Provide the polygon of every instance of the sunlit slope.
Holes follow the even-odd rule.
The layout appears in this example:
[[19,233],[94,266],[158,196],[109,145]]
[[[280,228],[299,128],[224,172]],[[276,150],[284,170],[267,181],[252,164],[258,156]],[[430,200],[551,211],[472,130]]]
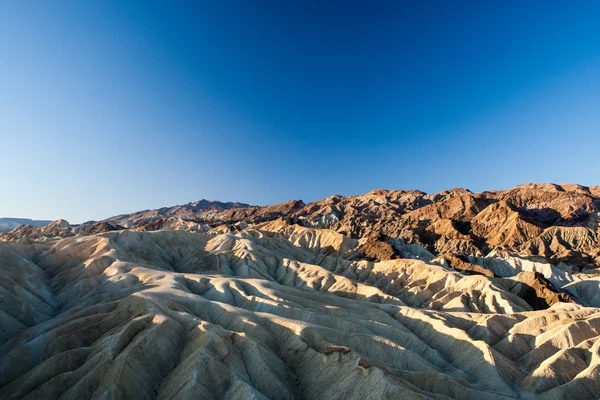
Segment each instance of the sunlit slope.
[[11,277],[11,284],[2,279],[2,342],[0,349],[0,398],[63,399],[102,398],[190,398],[513,398],[578,399],[600,397],[598,369],[598,337],[600,329],[599,310],[572,303],[558,303],[546,310],[534,311],[526,301],[512,292],[506,279],[463,275],[445,267],[416,260],[397,259],[381,262],[358,260],[352,254],[359,243],[332,231],[306,228],[272,228],[216,235],[172,231],[152,232],[116,232],[64,239],[44,246],[13,243],[0,245],[2,275]]

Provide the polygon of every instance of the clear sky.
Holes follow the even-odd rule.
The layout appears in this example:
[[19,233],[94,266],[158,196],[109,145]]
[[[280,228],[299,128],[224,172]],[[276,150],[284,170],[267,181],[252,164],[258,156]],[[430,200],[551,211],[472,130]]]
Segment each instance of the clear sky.
[[573,182],[587,185],[600,184],[600,1],[586,1],[252,1],[242,0],[198,1],[0,1],[0,216],[54,219],[61,217],[73,222],[105,218],[116,214],[204,199],[270,204],[292,199],[314,200],[335,194],[362,194],[375,188],[416,189],[433,192],[460,186],[476,191],[507,188],[523,182]]

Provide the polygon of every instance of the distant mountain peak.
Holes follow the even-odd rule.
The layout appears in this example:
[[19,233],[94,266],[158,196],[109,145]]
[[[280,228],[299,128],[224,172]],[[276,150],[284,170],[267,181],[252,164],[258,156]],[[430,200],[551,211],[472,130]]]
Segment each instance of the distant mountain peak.
[[28,224],[34,226],[45,226],[53,221],[47,220],[35,220],[24,218],[0,217],[0,232],[5,231],[9,231],[22,225]]

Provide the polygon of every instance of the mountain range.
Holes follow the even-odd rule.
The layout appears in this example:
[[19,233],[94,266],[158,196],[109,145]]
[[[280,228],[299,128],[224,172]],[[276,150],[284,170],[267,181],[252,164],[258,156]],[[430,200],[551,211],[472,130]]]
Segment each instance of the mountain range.
[[105,398],[162,399],[220,398],[237,399],[364,398],[449,399],[591,399],[600,398],[600,188],[570,184],[524,184],[508,190],[474,193],[462,188],[431,194],[415,190],[377,190],[358,196],[333,196],[307,204],[298,199],[266,207],[203,200],[178,206],[143,211],[77,225],[60,220],[39,227],[28,222],[0,235],[0,398],[59,399]]
[[9,218],[3,217],[5,218],[0,218],[0,232],[4,232],[9,231],[19,226],[27,224],[34,226],[43,226],[48,224],[53,221],[47,220],[34,220],[23,218]]

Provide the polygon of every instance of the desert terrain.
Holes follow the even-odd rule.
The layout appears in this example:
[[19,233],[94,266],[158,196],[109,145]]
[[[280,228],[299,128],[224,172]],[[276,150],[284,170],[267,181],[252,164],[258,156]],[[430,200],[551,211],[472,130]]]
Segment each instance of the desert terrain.
[[557,399],[600,399],[600,188],[568,184],[525,184],[508,190],[473,193],[463,188],[436,193],[378,190],[359,196],[333,196],[307,204],[299,199],[271,206],[201,201],[73,225],[62,219],[41,227],[25,224],[0,234],[0,399]]

